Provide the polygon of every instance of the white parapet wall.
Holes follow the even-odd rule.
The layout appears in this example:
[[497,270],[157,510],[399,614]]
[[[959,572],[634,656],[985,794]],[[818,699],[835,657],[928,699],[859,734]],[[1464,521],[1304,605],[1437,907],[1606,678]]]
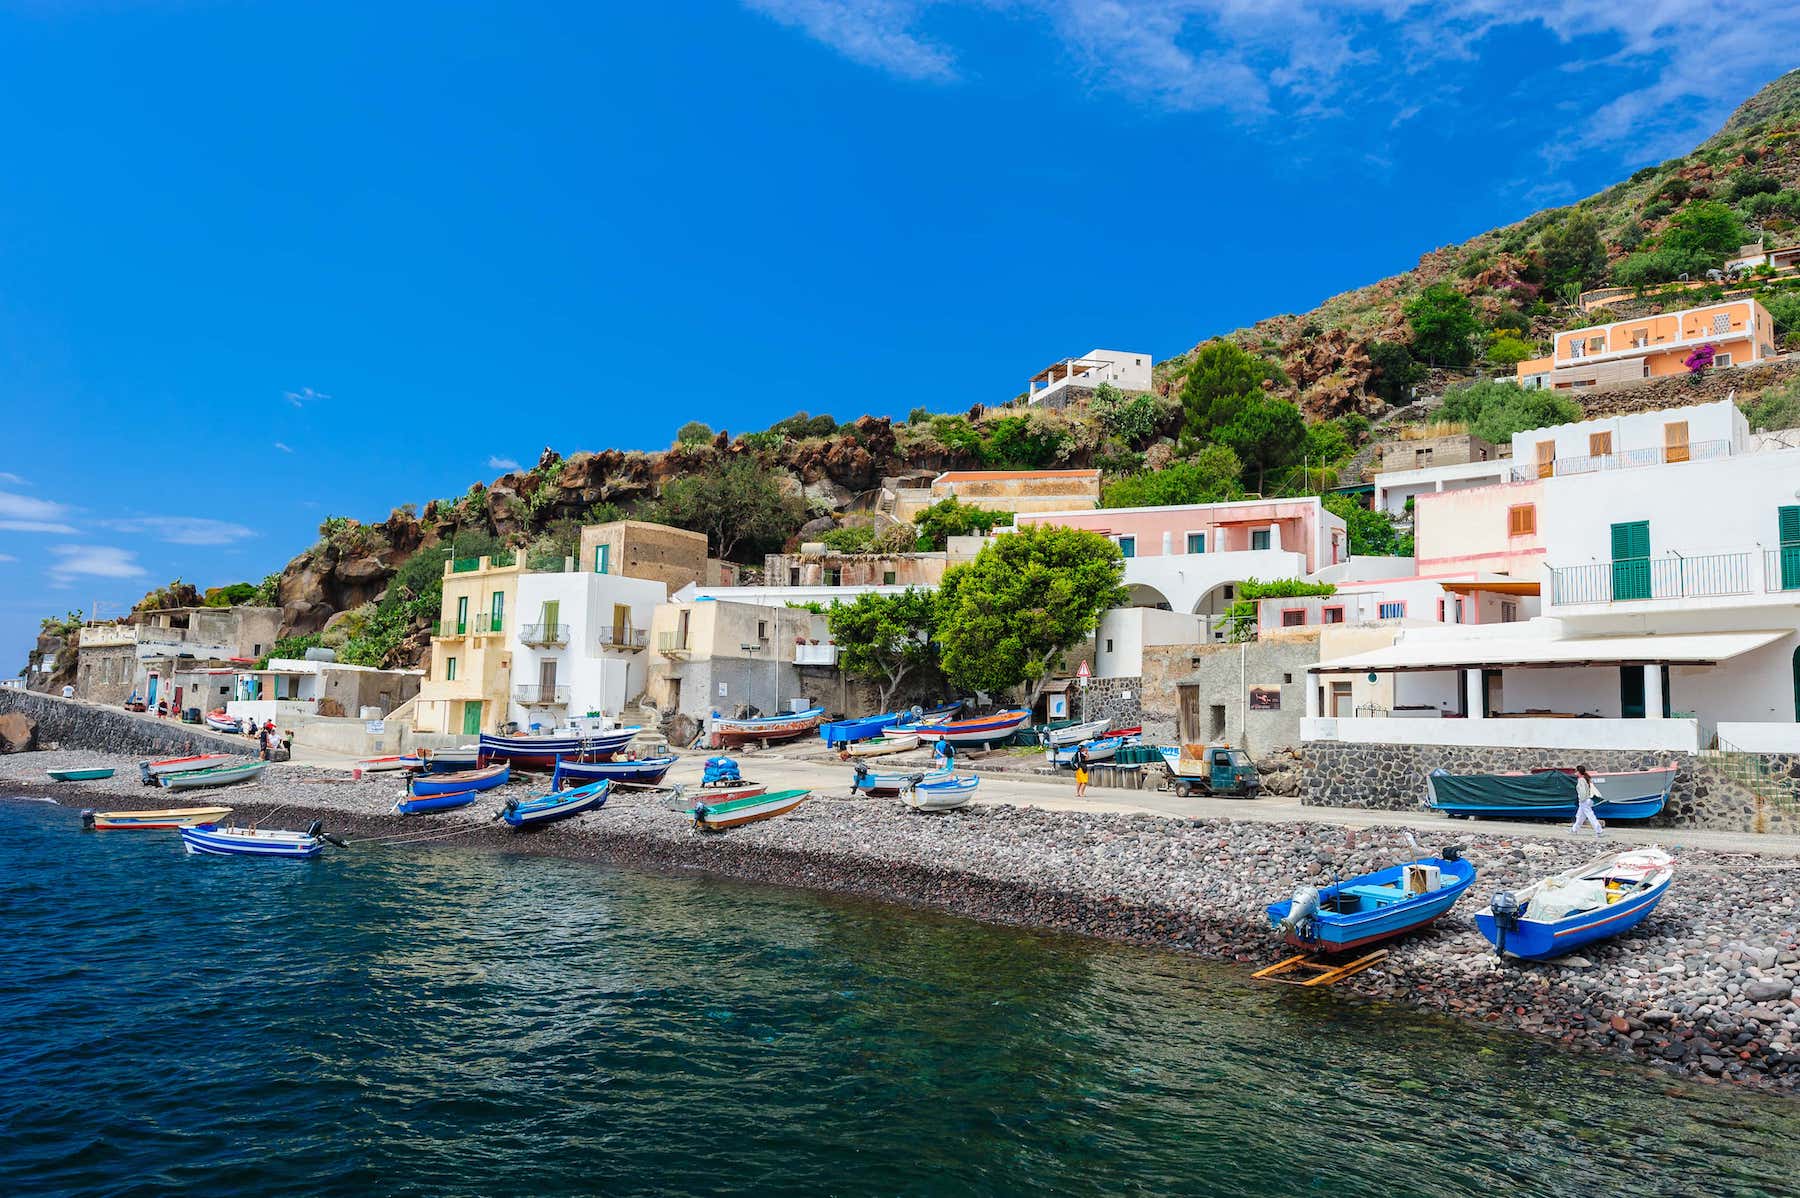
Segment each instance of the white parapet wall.
[[1761,723],[1739,722],[1718,724],[1716,730],[1720,748],[1747,752],[1800,754],[1800,722],[1777,722]]
[[1382,717],[1329,718],[1313,717],[1302,720],[1302,741],[1330,741],[1350,744],[1491,747],[1521,747],[1572,750],[1653,750],[1695,754],[1701,747],[1699,721],[1688,719],[1563,719],[1541,718],[1476,719],[1417,719]]

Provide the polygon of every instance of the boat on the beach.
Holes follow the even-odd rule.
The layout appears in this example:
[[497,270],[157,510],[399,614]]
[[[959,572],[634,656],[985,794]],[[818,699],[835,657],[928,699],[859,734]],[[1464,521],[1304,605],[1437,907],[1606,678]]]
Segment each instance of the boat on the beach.
[[602,729],[575,728],[544,735],[506,736],[483,733],[479,735],[479,757],[482,764],[492,761],[507,761],[517,765],[553,768],[559,759],[598,761],[608,760],[643,730],[641,725]]
[[413,775],[408,781],[406,795],[396,805],[396,810],[403,814],[413,814],[464,806],[472,802],[477,794],[502,785],[510,780],[511,765],[505,762],[468,771],[435,775]]
[[675,754],[630,760],[615,759],[605,762],[587,762],[559,761],[554,770],[551,787],[552,791],[559,790],[564,780],[573,780],[577,783],[605,780],[644,786],[654,786],[660,783],[678,759]]
[[234,756],[227,754],[200,754],[139,762],[140,778],[144,785],[155,785],[159,777],[164,774],[201,769],[238,760]]
[[912,750],[918,748],[921,742],[917,734],[908,734],[896,735],[891,731],[878,738],[848,746],[847,751],[851,757],[873,757],[893,754]]
[[215,709],[204,714],[204,723],[210,730],[226,733],[241,733],[243,724],[237,719],[230,716],[222,709]]
[[1045,743],[1052,748],[1070,747],[1083,742],[1101,738],[1111,726],[1111,718],[1104,718],[1047,730],[1043,734]]
[[742,782],[713,788],[705,788],[699,792],[698,799],[711,806],[766,794],[769,790],[765,784],[752,782]]
[[973,798],[979,784],[979,777],[975,775],[953,776],[940,779],[924,779],[908,785],[901,793],[901,801],[916,811],[927,813],[947,812],[967,805]]
[[727,745],[793,739],[817,728],[823,716],[823,708],[812,708],[804,711],[771,716],[736,719],[713,718],[711,726],[716,744]]
[[1057,766],[1073,766],[1076,753],[1080,748],[1086,748],[1089,762],[1112,760],[1125,741],[1116,735],[1063,748],[1053,748],[1046,751],[1046,759],[1049,764]]
[[1030,711],[1023,709],[1009,709],[985,717],[921,725],[912,730],[923,740],[932,740],[959,746],[974,746],[985,747],[1005,740],[1030,720]]
[[230,785],[254,781],[260,777],[269,763],[259,760],[236,760],[214,766],[162,774],[157,777],[158,784],[168,790],[188,790]]
[[46,771],[52,780],[61,782],[78,781],[90,781],[111,778],[115,772],[112,768],[77,768],[73,769],[54,769]]
[[886,730],[906,717],[907,713],[892,712],[856,718],[822,723],[818,726],[821,738],[828,747],[847,745],[881,736]]
[[480,749],[478,745],[456,747],[422,751],[425,772],[437,774],[463,771],[478,768],[480,764]]
[[1442,857],[1428,857],[1320,887],[1303,886],[1289,899],[1267,905],[1268,921],[1292,946],[1317,952],[1340,953],[1399,936],[1425,926],[1449,910],[1474,881],[1476,869],[1453,849],[1446,849]]
[[918,770],[888,771],[880,772],[870,770],[865,764],[859,762],[852,768],[851,793],[863,793],[871,796],[899,794],[918,778],[928,782],[936,782],[951,779],[953,771],[951,767],[945,766],[922,772]]
[[271,830],[248,827],[221,826],[211,823],[180,828],[180,835],[187,853],[198,855],[241,856],[292,859],[310,859],[319,856],[327,841],[344,848],[344,842],[322,831],[321,822],[315,820],[306,831]]
[[416,770],[424,768],[426,759],[413,754],[406,755],[390,755],[365,758],[358,761],[356,768],[366,773],[373,772],[389,772],[399,770]]
[[715,831],[776,817],[792,811],[810,796],[810,790],[794,789],[734,799],[705,794],[688,812],[696,828],[705,831]]
[[515,829],[540,826],[602,807],[609,797],[612,781],[603,779],[562,791],[554,791],[523,799],[508,799],[502,810],[501,819]]
[[94,830],[168,830],[215,822],[229,815],[231,807],[214,807],[101,812],[83,811],[81,816],[84,827]]
[[[1574,820],[1578,806],[1574,772],[1566,768],[1477,775],[1455,775],[1439,769],[1426,776],[1430,808],[1457,817],[1522,818]],[[1651,818],[1662,811],[1677,772],[1674,765],[1637,771],[1593,772],[1595,814],[1602,820],[1631,820]]]
[[1501,955],[1540,961],[1562,956],[1592,942],[1617,936],[1641,923],[1657,906],[1672,885],[1674,859],[1657,847],[1608,853],[1577,867],[1546,878],[1517,893],[1499,892],[1492,898],[1489,910],[1474,914],[1475,925]]

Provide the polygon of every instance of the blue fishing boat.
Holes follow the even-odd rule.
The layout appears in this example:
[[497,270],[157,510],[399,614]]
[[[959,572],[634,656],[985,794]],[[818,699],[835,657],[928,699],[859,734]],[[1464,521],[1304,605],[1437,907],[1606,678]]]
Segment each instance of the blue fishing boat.
[[953,775],[951,767],[943,767],[923,772],[916,770],[877,772],[869,769],[865,764],[859,762],[854,765],[851,786],[851,792],[872,795],[892,795],[901,793],[914,779],[922,778],[927,782],[937,782],[950,779]]
[[402,814],[413,814],[457,808],[471,804],[478,793],[503,785],[510,779],[510,764],[503,763],[474,770],[448,774],[414,776],[409,780],[406,796],[397,803],[395,810]]
[[820,737],[828,747],[836,747],[879,737],[889,728],[906,717],[906,713],[893,712],[857,718],[823,723],[819,726]]
[[1124,742],[1124,738],[1117,735],[1084,742],[1065,748],[1051,748],[1046,751],[1046,758],[1051,765],[1073,767],[1076,753],[1079,749],[1086,748],[1089,762],[1098,762],[1112,759]]
[[319,856],[326,842],[345,847],[343,840],[322,830],[321,822],[315,820],[305,832],[222,826],[209,823],[178,829],[187,853],[197,855],[242,856],[289,859],[311,859]]
[[946,812],[965,806],[972,800],[980,782],[979,776],[972,775],[933,777],[927,776],[907,785],[901,795],[902,801],[914,810],[929,813]]
[[[1575,777],[1571,769],[1541,769],[1536,771],[1477,775],[1454,775],[1440,769],[1427,776],[1430,808],[1456,817],[1517,818],[1574,820],[1578,806]],[[1595,814],[1602,820],[1646,819],[1661,813],[1676,775],[1676,767],[1669,766],[1637,771],[1593,772]]]
[[1476,869],[1453,849],[1445,849],[1443,857],[1430,857],[1351,878],[1322,888],[1302,886],[1291,899],[1271,904],[1266,909],[1271,926],[1295,947],[1317,952],[1338,953],[1399,936],[1425,926],[1449,910],[1474,882]]
[[678,759],[674,754],[631,760],[614,760],[603,762],[558,761],[553,774],[551,791],[560,790],[565,782],[571,781],[577,784],[605,780],[648,786],[658,785]]
[[539,826],[602,807],[608,799],[612,784],[610,780],[598,780],[572,789],[552,792],[524,799],[508,799],[500,815],[507,824],[516,829]]
[[1673,858],[1655,847],[1608,854],[1537,883],[1519,893],[1495,893],[1488,911],[1473,916],[1478,929],[1496,948],[1497,954],[1529,960],[1544,960],[1563,956],[1585,945],[1622,934],[1648,918],[1666,894],[1673,880]]
[[550,768],[561,758],[606,761],[644,730],[640,725],[620,728],[563,730],[549,735],[506,736],[483,733],[479,735],[479,758],[484,763],[497,760]]

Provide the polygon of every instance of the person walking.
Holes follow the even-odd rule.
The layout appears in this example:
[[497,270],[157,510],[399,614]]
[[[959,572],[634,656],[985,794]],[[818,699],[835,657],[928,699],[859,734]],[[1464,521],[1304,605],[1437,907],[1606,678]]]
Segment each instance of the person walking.
[[1089,779],[1088,765],[1090,760],[1085,744],[1078,746],[1073,757],[1075,784],[1075,797],[1084,797]]
[[1584,822],[1591,824],[1597,839],[1604,835],[1604,827],[1594,811],[1594,802],[1596,790],[1587,767],[1583,764],[1576,767],[1576,787],[1578,803],[1578,810],[1570,831],[1574,833],[1580,830]]
[[270,742],[271,738],[271,730],[265,726],[258,729],[257,741],[261,760],[266,762],[271,760]]

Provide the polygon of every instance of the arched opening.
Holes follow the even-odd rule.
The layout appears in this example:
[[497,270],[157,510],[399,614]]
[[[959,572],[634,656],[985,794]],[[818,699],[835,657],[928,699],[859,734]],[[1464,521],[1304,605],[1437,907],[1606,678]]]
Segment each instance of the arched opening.
[[1193,608],[1193,614],[1205,619],[1209,640],[1232,640],[1230,629],[1223,626],[1222,619],[1236,600],[1240,583],[1236,581],[1227,581],[1216,584],[1202,595]]
[[1172,605],[1165,595],[1155,587],[1140,583],[1129,586],[1129,606],[1140,608],[1152,608],[1165,611],[1172,610]]

